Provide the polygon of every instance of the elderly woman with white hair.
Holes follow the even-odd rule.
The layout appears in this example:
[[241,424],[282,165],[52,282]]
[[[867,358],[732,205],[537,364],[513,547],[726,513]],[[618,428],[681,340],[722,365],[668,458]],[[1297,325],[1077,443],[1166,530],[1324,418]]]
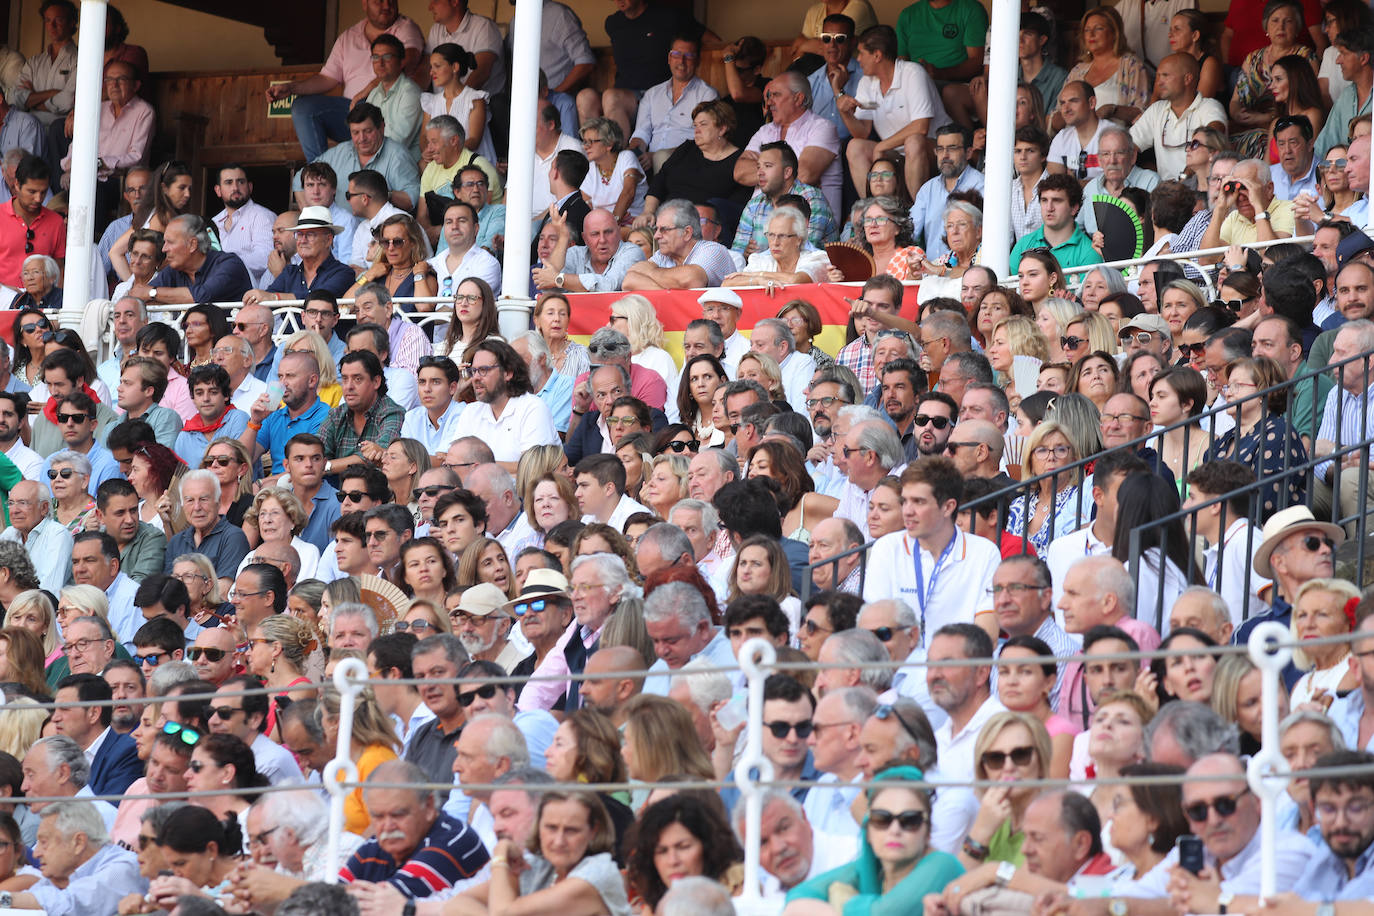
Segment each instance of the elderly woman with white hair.
[[1108,296],[1128,291],[1124,278],[1119,270],[1096,266],[1085,272],[1082,277],[1078,292],[1084,310],[1096,312],[1101,301]]
[[34,308],[50,311],[60,309],[62,305],[62,289],[58,286],[61,276],[59,267],[55,259],[45,254],[33,254],[26,257],[22,263],[21,272],[21,281],[24,291],[9,307],[13,309]]
[[802,250],[809,233],[808,220],[800,210],[790,205],[775,208],[769,219],[765,235],[769,248],[750,255],[743,270],[727,275],[721,284],[726,287],[765,286],[771,291],[775,287],[792,284],[843,280],[842,274],[832,266],[823,249]]
[[74,535],[85,530],[87,520],[96,510],[96,503],[88,490],[92,471],[91,461],[84,455],[68,448],[52,454],[48,461],[47,482],[53,496],[53,516]]
[[678,369],[672,357],[664,348],[664,329],[658,318],[653,305],[645,296],[632,294],[612,302],[608,326],[622,334],[628,339],[631,347],[631,362],[643,368],[650,369],[662,377],[669,391],[675,391],[678,384]]

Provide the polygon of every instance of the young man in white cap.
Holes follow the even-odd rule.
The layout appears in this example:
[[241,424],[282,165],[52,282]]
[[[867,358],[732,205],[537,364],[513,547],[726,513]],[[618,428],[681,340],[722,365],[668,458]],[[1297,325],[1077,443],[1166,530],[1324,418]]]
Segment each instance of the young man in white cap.
[[251,289],[243,295],[243,302],[247,305],[281,299],[303,299],[309,293],[318,289],[328,290],[336,296],[342,296],[354,283],[353,271],[334,257],[332,250],[334,237],[343,232],[343,227],[334,224],[329,209],[321,206],[309,206],[301,211],[294,230],[297,254],[301,263],[288,263],[267,289]]

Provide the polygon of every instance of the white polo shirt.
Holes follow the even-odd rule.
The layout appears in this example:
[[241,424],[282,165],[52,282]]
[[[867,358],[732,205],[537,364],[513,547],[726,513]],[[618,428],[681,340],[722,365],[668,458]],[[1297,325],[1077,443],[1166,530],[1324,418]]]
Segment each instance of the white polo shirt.
[[527,449],[537,445],[561,443],[547,404],[535,394],[525,394],[508,400],[500,417],[494,416],[491,405],[478,400],[464,409],[457,423],[456,438],[472,435],[482,439],[491,447],[496,461],[515,463]]
[[900,597],[916,610],[920,619],[923,645],[928,646],[932,635],[948,623],[973,623],[977,613],[992,610],[992,598],[987,593],[996,569],[1001,562],[1000,549],[990,541],[955,528],[954,536],[936,575],[937,558],[923,547],[918,548],[926,594],[918,597],[913,552],[916,541],[904,531],[891,533],[878,539],[870,552],[863,595],[866,602]]

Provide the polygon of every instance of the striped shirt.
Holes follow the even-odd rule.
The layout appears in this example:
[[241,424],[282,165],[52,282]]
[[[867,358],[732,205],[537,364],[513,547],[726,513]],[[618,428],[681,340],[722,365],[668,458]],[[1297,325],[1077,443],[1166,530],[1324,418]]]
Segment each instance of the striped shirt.
[[[1358,395],[1352,394],[1342,387],[1338,386],[1333,388],[1327,397],[1317,438],[1335,444],[1338,448],[1355,442],[1374,434],[1374,385]],[[1317,465],[1315,469],[1317,479],[1330,482],[1333,461],[1326,461]]]
[[340,870],[339,877],[342,882],[364,881],[377,883],[388,882],[409,899],[420,899],[463,888],[483,871],[489,860],[489,855],[478,835],[463,822],[441,811],[413,853],[401,864],[379,846],[375,839],[361,845]]

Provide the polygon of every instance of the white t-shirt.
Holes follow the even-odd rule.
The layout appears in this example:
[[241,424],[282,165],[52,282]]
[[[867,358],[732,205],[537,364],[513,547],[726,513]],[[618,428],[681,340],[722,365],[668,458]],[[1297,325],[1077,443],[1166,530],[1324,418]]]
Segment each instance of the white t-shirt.
[[491,162],[497,161],[489,128],[491,117],[490,94],[485,91],[465,86],[451,102],[446,102],[444,91],[420,93],[420,109],[432,119],[442,115],[448,115],[454,117],[463,129],[465,137],[470,135],[470,117],[474,103],[478,101],[486,101],[488,105],[485,118],[485,128],[475,151],[479,155]]
[[[1082,181],[1099,177],[1102,172],[1098,159],[1098,144],[1102,130],[1108,125],[1106,121],[1100,120],[1096,132],[1085,149],[1080,141],[1075,127],[1065,127],[1052,140],[1047,161],[1064,166],[1070,175]],[[1082,153],[1088,154],[1085,160],[1080,158]],[[1081,165],[1085,170],[1079,171]]]

